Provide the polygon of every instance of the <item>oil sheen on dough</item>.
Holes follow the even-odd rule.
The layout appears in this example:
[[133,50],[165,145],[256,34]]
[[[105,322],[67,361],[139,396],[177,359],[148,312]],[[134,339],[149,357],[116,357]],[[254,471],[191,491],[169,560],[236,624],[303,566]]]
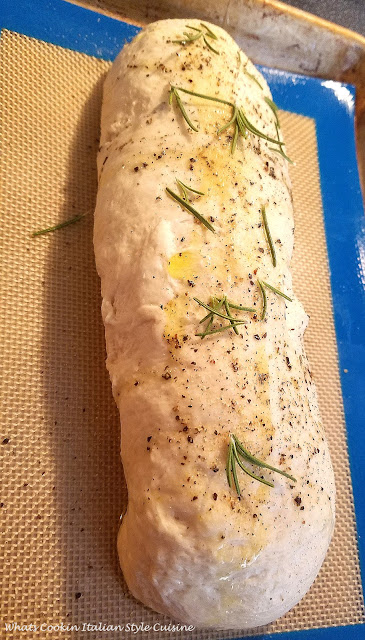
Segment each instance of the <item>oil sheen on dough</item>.
[[[236,151],[230,155],[233,126],[218,136],[216,130],[231,118],[231,107],[180,93],[181,99],[198,133],[189,128],[175,102],[168,104],[170,84],[228,100],[242,106],[251,123],[269,136],[276,137],[274,114],[263,98],[272,96],[264,79],[230,37],[217,26],[209,25],[219,39],[210,41],[220,54],[213,53],[201,38],[187,45],[177,44],[188,24],[202,29],[199,20],[165,20],[150,25],[122,50],[106,78],[102,113],[101,146],[98,158],[99,186],[95,216],[94,247],[102,291],[102,312],[106,330],[107,364],[122,423],[121,453],[128,490],[128,507],[117,539],[121,565],[131,593],[146,605],[184,623],[202,627],[242,629],[267,624],[291,609],[308,591],[323,562],[333,530],[335,492],[333,472],[319,413],[315,388],[303,348],[303,335],[308,319],[293,290],[290,271],[294,226],[290,181],[286,160],[269,148],[271,144],[252,134],[239,138]],[[275,483],[272,489],[238,471],[242,497],[227,485],[226,466],[229,438],[232,433],[257,457],[297,478],[297,483],[270,471],[253,469]],[[248,323],[239,327],[240,336],[229,330],[202,338],[197,337],[205,311],[192,298],[206,302],[224,295],[236,303],[257,308],[257,314],[238,312]],[[193,206],[215,226],[213,234],[166,193],[166,186],[178,193],[176,178],[206,195],[192,197]],[[268,290],[267,316],[261,321],[262,300],[257,279],[268,282],[293,299],[292,303]],[[264,205],[278,261],[275,268],[263,226],[262,209]]]

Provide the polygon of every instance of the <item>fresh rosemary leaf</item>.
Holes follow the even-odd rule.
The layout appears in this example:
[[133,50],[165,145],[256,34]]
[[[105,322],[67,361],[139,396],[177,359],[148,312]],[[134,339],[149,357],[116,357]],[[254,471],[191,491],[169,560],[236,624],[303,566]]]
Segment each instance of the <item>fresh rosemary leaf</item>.
[[233,114],[230,121],[217,130],[218,136],[230,126],[236,124],[231,147],[231,154],[233,154],[236,148],[238,135],[239,133],[245,138],[248,131],[257,136],[273,144],[278,145],[279,149],[270,147],[270,150],[275,151],[281,155],[291,163],[293,162],[288,157],[283,150],[285,143],[281,141],[278,131],[278,127],[275,122],[278,138],[275,139],[267,135],[258,129],[249,121],[242,108],[238,108],[234,103],[223,99],[210,96],[196,92],[180,87],[171,86],[169,97],[169,103],[172,104],[172,98],[174,95],[184,118],[188,124],[194,131],[198,130],[192,123],[186,112],[181,99],[178,93],[180,91],[193,96],[231,106],[233,110]]
[[193,299],[198,303],[198,304],[219,317],[230,321],[231,319],[229,316],[219,311],[215,308],[213,308],[200,300],[199,299],[194,297]]
[[230,439],[228,452],[226,468],[226,473],[228,484],[230,488],[232,487],[231,480],[231,470],[233,461],[232,460],[233,448],[232,444],[232,440]]
[[177,183],[183,188],[189,191],[199,195],[205,195],[205,193],[199,191],[187,185],[186,185],[179,180],[176,180]]
[[51,227],[36,231],[31,234],[33,238],[34,237],[47,234],[58,230],[68,226],[77,222],[83,218],[88,214],[82,214],[80,215],[74,217],[74,218],[70,219]]
[[237,123],[239,131],[244,138],[246,138],[247,134],[247,128],[246,128],[243,116],[243,111],[240,109],[238,109],[237,112]]
[[243,464],[240,458],[240,454],[239,454],[235,445],[234,446],[233,450],[234,452],[234,456],[236,461],[242,470],[248,475],[252,478],[268,486],[273,487],[274,487],[274,485],[271,481],[267,481],[267,480],[255,474],[247,469]]
[[208,331],[208,326],[205,332],[198,333],[194,335],[202,338],[216,333],[222,332],[229,329],[233,328],[233,326],[237,326],[245,324],[247,324],[247,322],[242,320],[238,320],[234,322],[234,325],[230,324],[214,329]]
[[202,37],[204,42],[209,49],[216,54],[219,55],[219,51],[218,51],[208,42],[207,38],[210,38],[214,40],[218,39],[208,26],[201,22],[201,26],[203,26],[206,32],[198,28],[191,25],[186,25],[186,28],[192,30],[196,32],[196,34],[192,34],[185,31],[182,34],[186,37],[179,39],[171,41],[176,44],[180,44],[185,45],[192,42],[196,41]]
[[215,40],[219,39],[218,38],[208,26],[204,23],[200,23],[206,30],[207,31],[207,35]]
[[238,305],[228,301],[229,307],[234,309],[241,310],[249,312],[257,313],[257,309],[243,306],[242,305]]
[[277,136],[277,143],[280,147],[278,148],[269,147],[270,150],[274,152],[278,153],[286,160],[291,164],[295,163],[287,156],[283,150],[284,143],[280,140],[279,126],[277,120],[277,123],[275,123],[276,132]]
[[198,131],[197,127],[194,126],[186,112],[186,111],[179,95],[175,87],[171,87],[169,99],[169,104],[172,104],[172,98],[174,97],[176,98],[176,102],[184,118],[187,123],[191,128],[193,130],[196,132]]
[[[246,67],[247,63],[246,61],[246,65],[243,68],[243,72],[255,82],[259,86],[262,91],[263,89],[263,88],[261,84],[254,75],[248,72]],[[240,66],[242,61],[241,58],[241,52],[239,51],[237,52],[238,62],[238,66]]]
[[176,91],[181,91],[187,94],[191,95],[205,99],[221,103],[226,104],[233,108],[236,106],[231,102],[223,99],[210,96],[191,91],[181,87],[170,86],[172,87],[170,88]]
[[261,316],[261,320],[264,320],[266,314],[267,306],[267,298],[266,294],[265,289],[262,282],[258,278],[258,282],[260,290],[261,291],[263,304]]
[[292,299],[288,296],[279,290],[268,283],[264,281],[263,280],[262,284],[271,290],[278,295],[288,300],[288,301],[292,302]]
[[241,108],[240,113],[243,123],[248,130],[255,135],[265,140],[274,144],[278,144],[280,145],[285,144],[278,140],[270,137],[265,134],[257,129],[248,119],[244,113],[242,109]]
[[277,263],[275,249],[273,243],[267,219],[266,210],[265,206],[263,205],[261,209],[264,226],[266,236],[268,244],[270,249],[272,260],[273,265],[275,268]]
[[295,164],[294,163],[285,153],[282,149],[283,148],[277,148],[269,147],[270,150],[279,154],[286,160],[291,164]]
[[216,50],[208,41],[206,37],[207,36],[203,36],[203,38],[204,42],[209,49],[213,52],[218,55],[220,55],[219,51]]
[[240,499],[241,492],[236,471],[235,461],[236,463],[235,452],[234,443],[231,439],[230,446],[231,450],[230,455],[230,462],[229,473],[233,475],[234,482],[237,494]]
[[210,222],[203,217],[190,203],[182,198],[177,194],[167,187],[166,188],[167,193],[175,200],[184,208],[194,215],[204,226],[214,233],[215,231],[214,227],[212,226]]
[[[214,297],[213,296],[212,303],[211,307],[218,310],[222,307],[224,299],[220,300]],[[213,318],[214,316],[213,310],[212,312],[209,312],[205,317],[200,320],[199,324],[203,323],[205,321],[210,318]]]
[[232,328],[233,328],[235,333],[238,335],[238,333],[239,333],[234,321],[235,320],[232,315],[228,304],[227,299],[228,298],[224,297],[224,306],[226,310],[227,316],[232,320],[230,321]]
[[258,279],[257,281],[262,295],[263,305],[261,317],[261,321],[265,318],[267,307],[267,297],[265,289],[265,287],[269,289],[275,293],[276,294],[286,299],[291,302],[293,301],[290,297],[283,293],[279,290],[268,283],[264,281],[262,281]]
[[[225,295],[221,299],[213,298],[212,305],[206,304],[196,298],[193,300],[210,312],[200,320],[199,324],[200,324],[208,320],[208,324],[203,332],[197,333],[196,335],[202,338],[207,336],[213,334],[225,331],[229,329],[233,329],[237,335],[239,333],[237,327],[243,324],[247,324],[247,321],[241,318],[235,318],[231,313],[230,309],[232,308],[244,311],[247,311],[256,313],[256,310],[252,308],[246,307],[229,302]],[[211,327],[215,316],[229,321],[229,324],[213,329]],[[227,313],[220,312],[220,310],[223,305]]]
[[243,464],[242,460],[262,468],[266,468],[270,470],[286,477],[294,482],[297,482],[295,478],[289,474],[266,463],[260,460],[254,456],[248,451],[234,434],[231,433],[228,451],[226,471],[227,479],[230,488],[232,488],[232,475],[234,480],[236,491],[239,499],[241,495],[241,492],[237,476],[236,467],[236,463],[248,475],[259,482],[268,486],[274,487],[273,483],[260,476],[257,475],[251,471]]
[[246,75],[251,79],[258,85],[261,90],[263,90],[263,87],[256,77],[252,74],[247,71],[246,67],[244,67],[243,70],[245,74]]
[[278,115],[278,108],[277,106],[270,98],[266,97],[264,99],[272,111],[274,115],[276,121],[276,125],[279,129],[280,127],[280,125]]
[[202,34],[201,33],[201,32],[194,35],[195,34],[190,34],[186,32],[183,32],[183,35],[186,35],[189,41],[194,41],[200,38]]
[[251,454],[247,450],[238,439],[237,436],[233,435],[233,438],[235,442],[236,447],[240,454],[249,460],[251,463],[263,468],[266,468],[270,470],[286,477],[296,483],[296,479],[293,476],[260,460]]

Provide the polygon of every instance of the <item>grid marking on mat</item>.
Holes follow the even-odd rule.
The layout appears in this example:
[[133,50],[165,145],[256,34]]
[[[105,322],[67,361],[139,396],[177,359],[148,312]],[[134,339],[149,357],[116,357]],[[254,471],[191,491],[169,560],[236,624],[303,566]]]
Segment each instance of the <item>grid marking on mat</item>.
[[[104,364],[104,340],[100,312],[100,296],[92,249],[92,215],[57,233],[33,239],[29,232],[93,209],[96,192],[96,167],[102,82],[109,63],[3,30],[0,41],[1,65],[0,77],[2,218],[0,239],[1,271],[0,281],[3,379],[0,442],[9,439],[1,448],[3,479],[0,497],[4,533],[0,545],[1,561],[2,620],[30,624],[50,623],[79,624],[83,622],[113,624],[131,622],[168,623],[167,619],[148,610],[129,596],[119,570],[116,551],[116,533],[126,494],[119,457],[119,422]],[[320,195],[314,121],[283,112],[282,124],[288,143],[288,153],[298,161],[292,172],[297,231],[294,264],[294,285],[312,319],[306,334],[307,351],[317,382],[321,410],[330,444],[337,482],[337,521],[334,539],[321,573],[306,598],[282,619],[260,631],[281,631],[365,622],[364,617],[340,384]],[[250,633],[197,631],[190,633],[155,632],[153,637],[198,640],[241,636]],[[65,637],[62,632],[47,632],[47,638]],[[117,638],[119,633],[103,633],[103,638]],[[100,633],[88,632],[88,638],[100,638]]]

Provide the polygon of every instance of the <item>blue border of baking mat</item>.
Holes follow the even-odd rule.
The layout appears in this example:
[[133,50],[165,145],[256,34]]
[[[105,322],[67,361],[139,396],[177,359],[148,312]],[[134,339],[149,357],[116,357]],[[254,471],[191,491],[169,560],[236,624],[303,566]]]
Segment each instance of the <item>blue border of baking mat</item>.
[[[355,89],[350,85],[300,76],[294,74],[263,68],[262,71],[268,81],[275,101],[280,108],[313,118],[316,123],[321,184],[335,323],[353,488],[363,589],[365,593],[365,504],[363,499],[365,482],[365,222],[356,157],[354,129]],[[107,60],[113,60],[126,41],[130,41],[139,30],[136,26],[125,23],[59,0],[1,0],[0,26],[54,44]],[[365,638],[365,624],[352,625],[254,636],[268,640],[318,640],[332,640]]]

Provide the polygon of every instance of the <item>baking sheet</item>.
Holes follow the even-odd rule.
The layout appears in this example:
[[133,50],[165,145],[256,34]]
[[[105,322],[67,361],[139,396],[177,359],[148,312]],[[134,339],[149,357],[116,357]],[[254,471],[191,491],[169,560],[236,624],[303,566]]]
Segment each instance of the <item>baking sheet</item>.
[[[80,633],[85,625],[168,624],[167,620],[145,608],[128,595],[116,559],[115,536],[126,496],[119,456],[119,433],[118,418],[104,364],[105,356],[98,281],[92,255],[92,213],[77,224],[44,238],[30,239],[31,231],[92,210],[96,191],[96,159],[102,83],[109,62],[3,29],[0,41],[1,69],[0,75],[2,140],[1,145],[2,226],[1,235],[2,363],[3,371],[1,442],[3,480],[0,499],[3,524],[1,580],[3,589],[1,623],[25,625],[28,629],[6,632],[6,637],[34,637],[34,633],[54,639],[79,632],[56,628],[58,624],[78,626]],[[297,231],[294,264],[294,284],[312,319],[306,336],[307,350],[317,382],[321,408],[334,462],[338,492],[338,510],[335,537],[320,576],[305,599],[286,616],[259,633],[363,624],[364,614],[352,486],[347,449],[336,336],[326,242],[329,238],[328,220],[322,216],[322,198],[326,205],[334,190],[330,183],[320,186],[326,176],[319,168],[316,145],[322,131],[315,119],[288,112],[290,107],[301,114],[306,109],[302,91],[313,104],[313,81],[267,71],[277,102],[288,110],[281,116],[290,154],[298,163],[292,170]],[[156,630],[153,638],[227,638],[248,634],[198,631],[187,634]],[[341,104],[351,122],[351,90],[338,84],[323,88]],[[118,631],[85,630],[89,637],[121,637]],[[106,42],[110,21],[101,27],[100,41]],[[50,630],[29,630],[31,624],[50,626]],[[91,45],[100,52],[96,30]],[[356,172],[351,172],[352,187],[357,191]],[[140,630],[137,637],[149,637],[150,632]],[[130,37],[131,26],[119,33]],[[112,47],[123,43],[115,35]],[[134,633],[123,629],[122,638]]]

